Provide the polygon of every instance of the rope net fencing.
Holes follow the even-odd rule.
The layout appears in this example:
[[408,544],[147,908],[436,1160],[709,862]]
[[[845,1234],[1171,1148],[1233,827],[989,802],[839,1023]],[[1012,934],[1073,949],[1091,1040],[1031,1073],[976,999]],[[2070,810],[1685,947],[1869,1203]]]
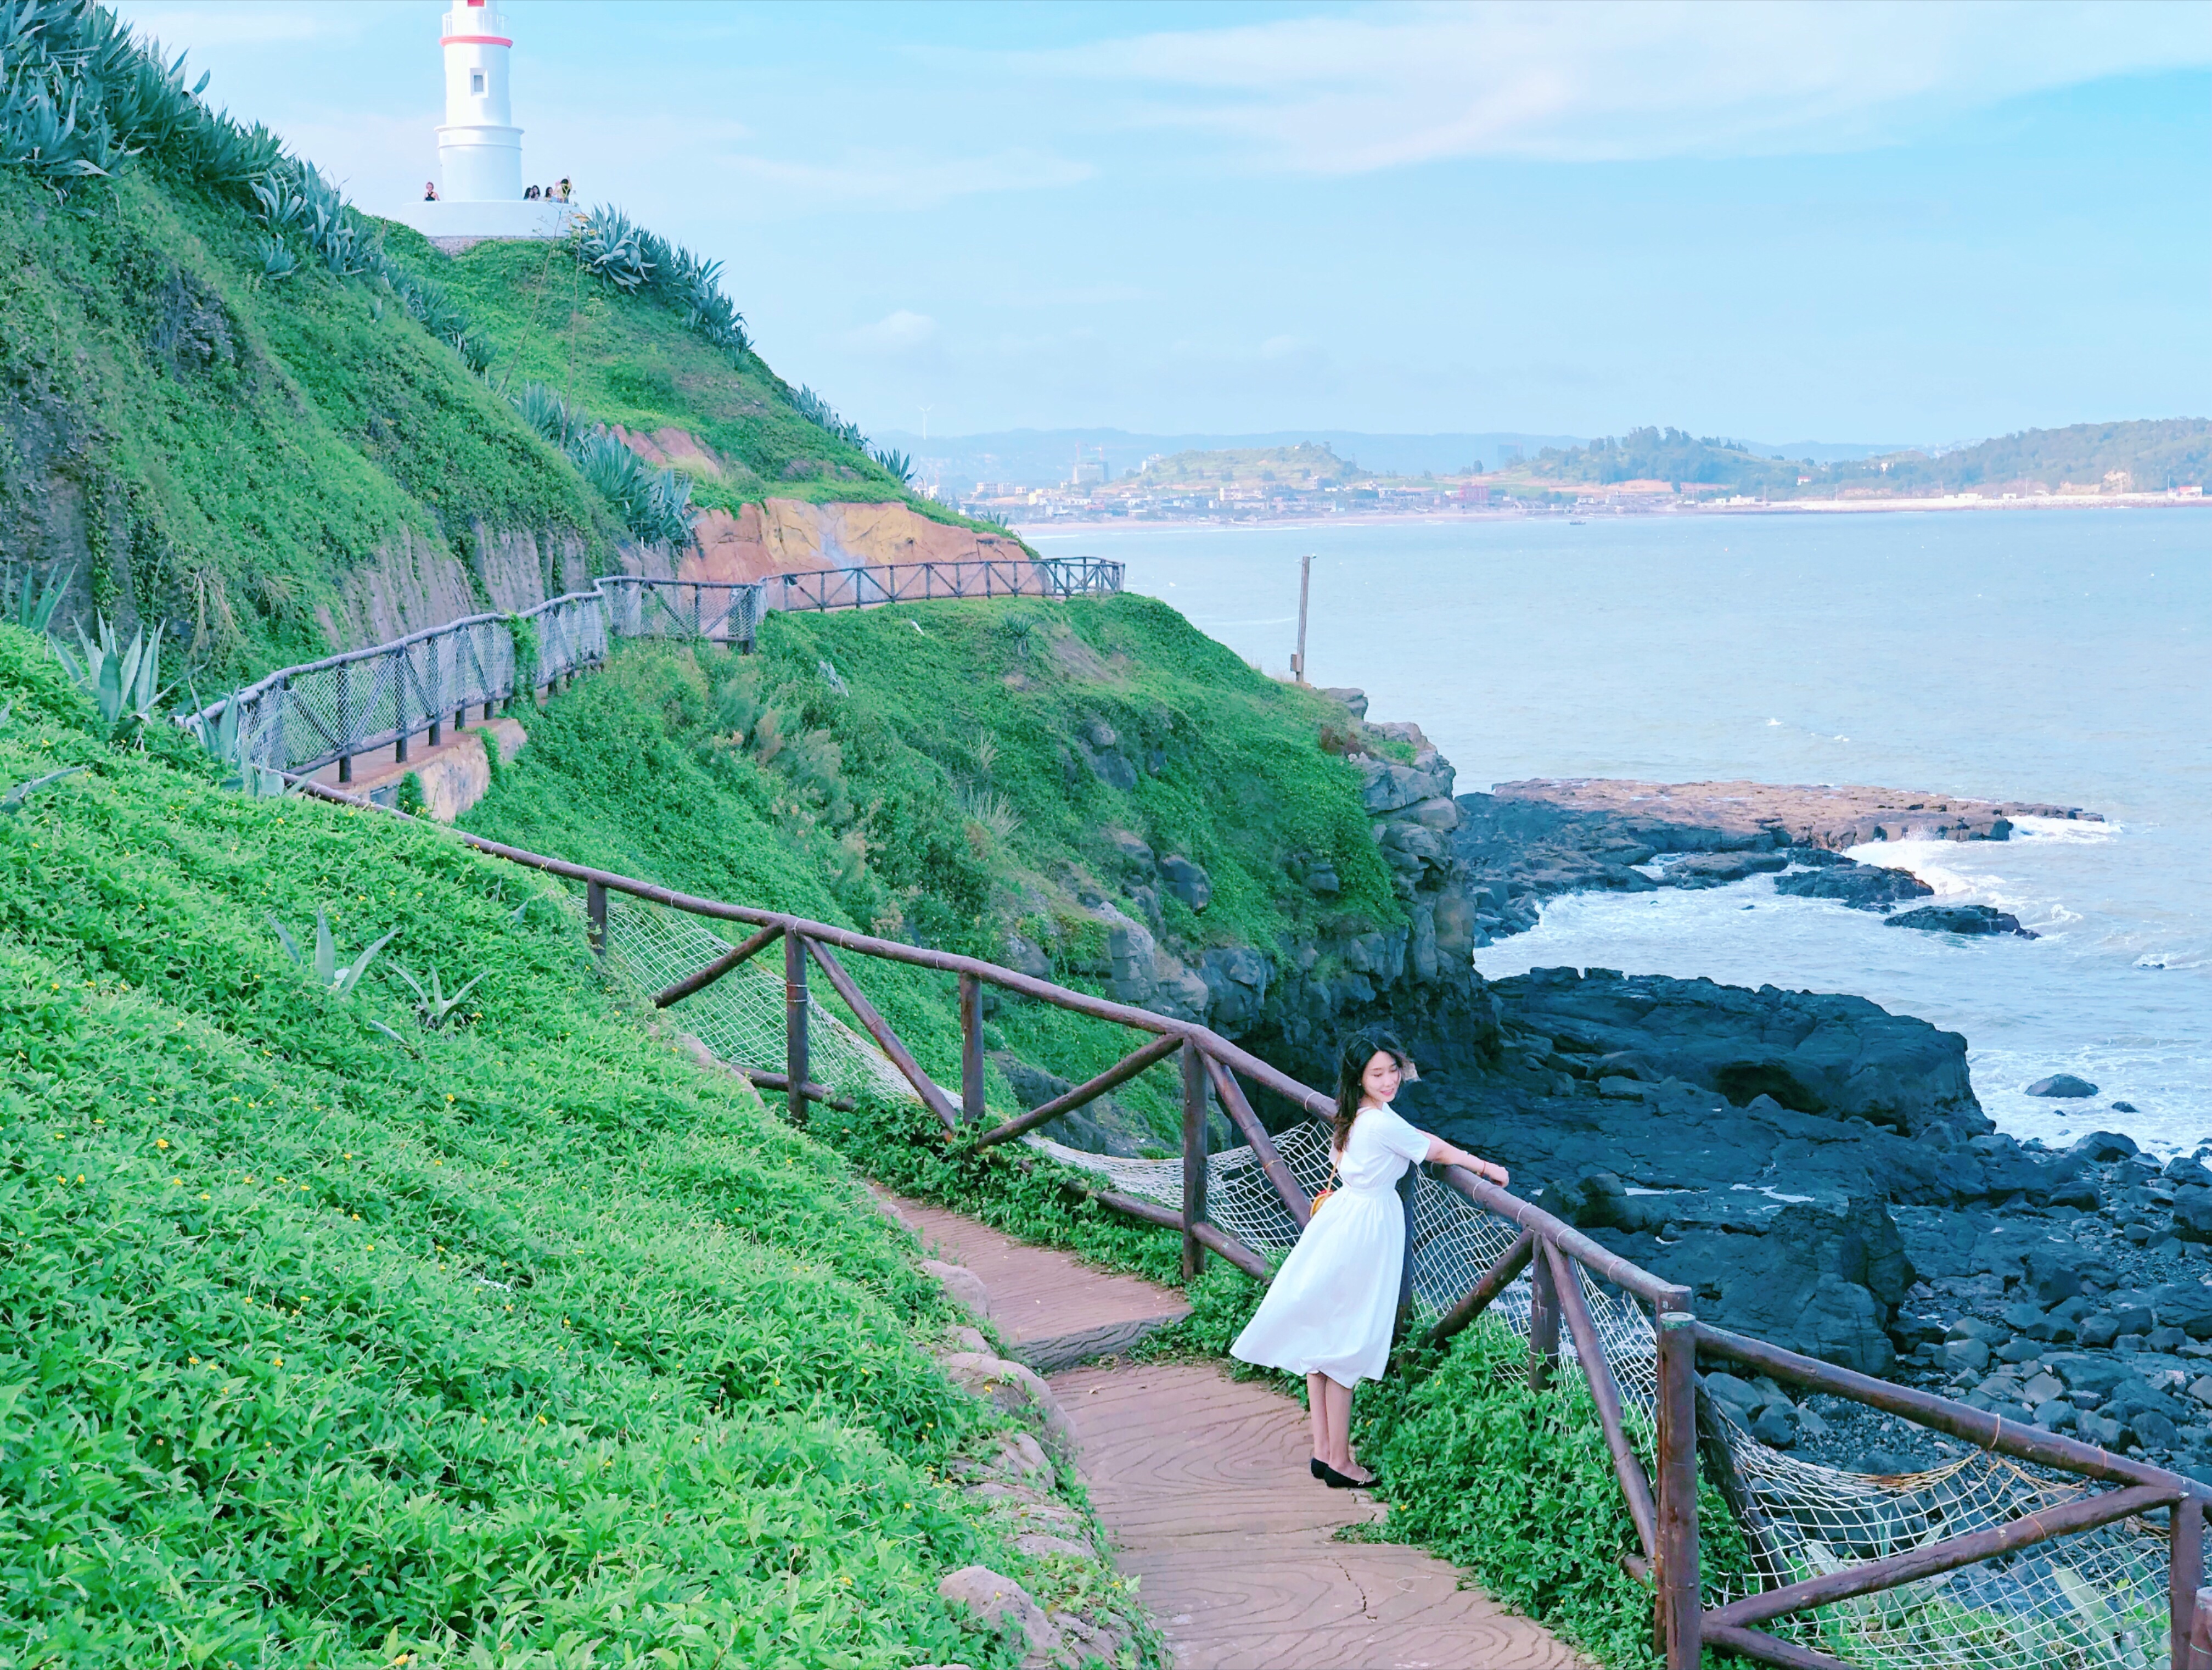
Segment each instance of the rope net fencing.
[[[2163,1529],[2134,1518],[1896,1588],[1777,1619],[1759,1628],[1867,1670],[2168,1670],[2166,1542]],[[1703,1570],[1709,1606],[1992,1527],[2080,1499],[2098,1488],[2069,1476],[1972,1449],[1930,1471],[1893,1477],[1859,1474],[1805,1461],[1758,1441],[1724,1403],[1711,1402],[1746,1500],[1741,1505],[1751,1557],[1741,1569]],[[1431,1321],[1470,1289],[1518,1237],[1520,1228],[1417,1171],[1412,1187],[1412,1285],[1417,1313]],[[784,1048],[783,980],[770,953],[683,1002],[683,1021],[720,1059],[765,1070],[781,1070]],[[666,988],[727,948],[699,919],[617,896],[609,899],[610,968],[641,997]],[[1653,1320],[1636,1300],[1575,1269],[1620,1396],[1625,1424],[1648,1470],[1656,1464],[1656,1356]],[[1287,1251],[1299,1233],[1248,1145],[1207,1156],[1207,1216],[1220,1228],[1261,1252]],[[914,1090],[872,1042],[811,999],[811,1076],[837,1094],[915,1100]],[[1180,1210],[1182,1161],[1116,1157],[1073,1149],[1033,1132],[1024,1139],[1035,1151],[1136,1198]],[[1278,1149],[1310,1196],[1328,1182],[1328,1126],[1313,1119],[1280,1134]],[[1525,1341],[1530,1331],[1532,1284],[1525,1273],[1506,1288],[1485,1314]],[[1582,1377],[1572,1338],[1560,1328],[1561,1380]]]

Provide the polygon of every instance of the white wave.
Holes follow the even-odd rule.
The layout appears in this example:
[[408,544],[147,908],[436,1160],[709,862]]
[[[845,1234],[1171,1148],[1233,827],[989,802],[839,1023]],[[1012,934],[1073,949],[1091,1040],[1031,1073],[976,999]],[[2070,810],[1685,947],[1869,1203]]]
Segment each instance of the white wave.
[[2134,960],[2132,966],[2142,969],[2175,972],[2187,972],[2204,968],[2211,960],[2203,952],[2179,952],[2164,951],[2144,954]]
[[2125,830],[2118,824],[2024,815],[2012,820],[2014,839],[2028,842],[2049,842],[2078,844],[2100,844],[2118,838]]

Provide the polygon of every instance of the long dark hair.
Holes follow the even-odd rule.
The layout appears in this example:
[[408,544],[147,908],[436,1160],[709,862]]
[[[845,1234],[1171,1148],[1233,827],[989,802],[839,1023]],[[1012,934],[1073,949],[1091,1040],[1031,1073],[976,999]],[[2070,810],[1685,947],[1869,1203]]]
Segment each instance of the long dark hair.
[[1376,1054],[1391,1055],[1409,1082],[1415,1075],[1410,1054],[1394,1033],[1380,1029],[1366,1029],[1355,1033],[1344,1045],[1340,1056],[1335,1110],[1332,1127],[1332,1149],[1341,1154],[1362,1106],[1364,1072]]

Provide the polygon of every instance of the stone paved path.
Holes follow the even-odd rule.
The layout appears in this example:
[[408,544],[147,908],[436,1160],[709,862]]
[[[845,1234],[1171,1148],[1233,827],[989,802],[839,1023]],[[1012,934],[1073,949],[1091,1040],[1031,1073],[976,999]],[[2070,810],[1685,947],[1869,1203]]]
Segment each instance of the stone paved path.
[[[1237,1382],[1207,1363],[1143,1365],[1109,1362],[1060,1369],[1049,1380],[1079,1439],[1079,1471],[1126,1572],[1142,1578],[1141,1595],[1185,1670],[1529,1670],[1586,1662],[1540,1627],[1462,1584],[1455,1568],[1409,1546],[1334,1540],[1340,1527],[1383,1519],[1387,1510],[1363,1493],[1329,1490],[1309,1476],[1306,1416],[1299,1405],[1261,1382]],[[1127,1335],[1182,1314],[1179,1295],[1130,1277],[1109,1275],[932,1207],[902,1199],[896,1205],[939,1259],[972,1270],[988,1287],[991,1320],[1018,1356],[1066,1358],[1065,1341],[1112,1329]]]

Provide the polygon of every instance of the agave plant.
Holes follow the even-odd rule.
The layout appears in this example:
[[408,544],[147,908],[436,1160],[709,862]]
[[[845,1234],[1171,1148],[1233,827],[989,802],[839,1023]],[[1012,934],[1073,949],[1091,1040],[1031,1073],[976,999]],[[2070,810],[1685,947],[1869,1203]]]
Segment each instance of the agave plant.
[[453,338],[453,345],[471,373],[480,377],[486,374],[497,352],[496,344],[488,334],[479,330],[471,329]]
[[54,783],[88,769],[86,765],[76,765],[51,772],[39,777],[15,784],[0,795],[0,814],[14,816],[23,809],[30,795]]
[[319,906],[313,960],[304,955],[295,938],[273,914],[266,917],[276,932],[283,948],[295,966],[312,973],[319,988],[342,1000],[349,1000],[376,957],[400,930],[396,927],[385,933],[351,962],[342,965],[337,961],[334,941],[324,910]]
[[256,248],[262,259],[264,275],[272,279],[281,280],[292,275],[299,268],[297,257],[280,235],[270,234]]
[[282,170],[273,169],[249,182],[252,194],[259,207],[259,216],[272,232],[279,234],[301,221],[307,208],[307,199]]
[[655,266],[645,247],[649,235],[633,224],[623,211],[610,205],[595,206],[578,230],[576,246],[578,259],[586,271],[626,292],[636,290],[650,278]]
[[867,444],[866,436],[857,425],[842,419],[825,399],[808,386],[803,385],[793,397],[793,405],[800,415],[848,444],[865,449]]
[[477,974],[449,997],[442,992],[439,972],[433,967],[429,990],[426,992],[422,985],[403,967],[394,965],[394,970],[416,997],[415,1009],[419,1025],[423,1030],[435,1032],[444,1027],[471,990],[487,976],[483,972]]
[[551,444],[568,450],[580,425],[576,415],[558,393],[543,382],[530,382],[511,394],[508,399],[526,422]]
[[690,504],[692,486],[689,478],[672,470],[653,471],[610,430],[602,427],[570,442],[569,454],[586,482],[615,506],[633,533],[641,540],[681,543],[688,539],[697,515]]
[[65,572],[58,566],[49,568],[43,582],[34,588],[32,570],[27,566],[21,574],[9,597],[11,618],[16,626],[37,634],[45,635],[76,572],[73,567]]
[[162,692],[157,680],[161,631],[157,627],[150,640],[139,629],[125,646],[103,614],[96,619],[96,637],[78,634],[82,659],[55,639],[54,650],[71,679],[93,696],[105,722],[112,728],[153,719]]
[[868,454],[878,465],[903,485],[911,485],[914,475],[914,465],[908,455],[902,450],[892,448],[871,448]]
[[212,710],[201,706],[194,692],[195,710],[185,716],[185,728],[209,753],[231,769],[219,786],[254,797],[275,797],[288,792],[291,787],[282,774],[252,758],[252,737],[240,733],[242,705],[235,692]]

